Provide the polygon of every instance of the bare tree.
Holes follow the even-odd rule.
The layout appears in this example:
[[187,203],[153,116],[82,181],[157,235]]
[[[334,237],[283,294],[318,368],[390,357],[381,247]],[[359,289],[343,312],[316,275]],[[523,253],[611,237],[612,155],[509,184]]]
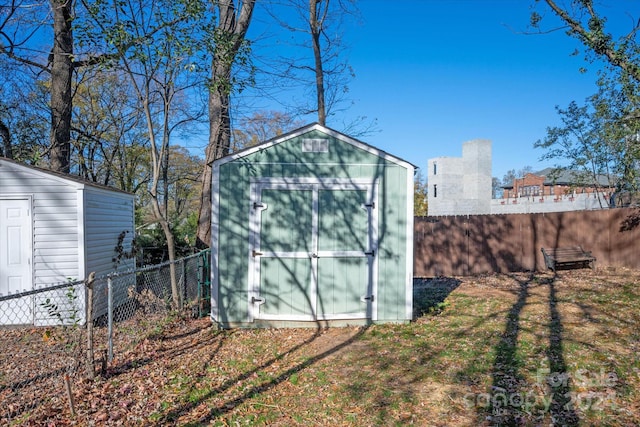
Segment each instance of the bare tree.
[[329,10],[330,0],[309,0],[309,26],[312,42],[314,61],[315,82],[317,102],[318,122],[322,125],[326,125],[325,87],[324,78],[323,59],[320,38],[324,31],[325,24]]
[[230,98],[235,82],[232,76],[232,68],[240,56],[244,55],[243,50],[247,45],[245,38],[252,16],[256,0],[223,0],[211,0],[218,13],[218,23],[214,32],[215,47],[211,67],[211,73],[209,97],[209,140],[206,150],[204,170],[202,176],[202,189],[196,242],[199,247],[208,247],[211,239],[211,202],[212,172],[211,163],[215,160],[229,154],[231,142]]
[[115,49],[111,55],[115,58],[125,77],[129,80],[145,122],[150,157],[151,175],[148,189],[153,219],[163,229],[169,257],[173,306],[178,309],[181,304],[181,294],[178,288],[175,267],[175,242],[166,201],[167,191],[161,191],[168,179],[170,141],[174,131],[185,124],[198,118],[177,109],[182,94],[202,85],[204,78],[197,71],[204,68],[199,62],[202,46],[209,38],[209,17],[202,3],[197,0],[176,3],[169,0],[133,0],[124,5],[114,1],[112,13],[107,15],[103,10],[95,11],[94,22],[104,36],[110,38]]
[[233,144],[232,151],[236,151],[240,149],[256,145],[267,140],[304,125],[304,123],[294,119],[291,115],[276,111],[257,112],[250,116],[240,118],[233,132],[232,137]]
[[12,61],[6,61],[0,55],[0,123],[0,147],[0,153],[17,161],[32,164],[38,164],[44,153],[48,152],[48,141],[49,129],[47,123],[50,112],[46,85],[33,80],[33,76],[25,72],[22,66]]
[[[293,85],[300,85],[313,88],[313,103],[307,107],[293,106],[303,114],[315,113],[319,124],[326,125],[328,116],[335,114],[347,91],[347,83],[354,74],[345,57],[345,46],[342,37],[345,18],[355,18],[358,14],[355,0],[283,0],[281,6],[270,9],[269,12],[279,25],[293,35],[293,44],[287,56],[281,58],[277,61],[275,74],[280,78],[284,77]],[[282,20],[281,7],[294,13],[297,19],[293,20]]]
[[[117,70],[103,70],[99,68],[93,68],[76,74],[79,78],[74,85],[74,118],[72,126],[72,146],[75,156],[74,160],[78,175],[88,180],[106,185],[111,185],[126,191],[135,192],[149,181],[149,149],[146,143],[146,126],[136,98],[129,96],[134,90],[127,77]],[[138,157],[137,152],[146,153]]]

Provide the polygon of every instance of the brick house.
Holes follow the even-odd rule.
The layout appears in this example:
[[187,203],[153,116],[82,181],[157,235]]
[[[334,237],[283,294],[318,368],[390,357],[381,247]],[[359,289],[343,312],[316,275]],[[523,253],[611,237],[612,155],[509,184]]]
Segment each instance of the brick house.
[[507,186],[503,186],[503,199],[508,199],[522,197],[545,197],[550,196],[559,198],[567,195],[599,193],[614,193],[614,187],[609,182],[606,176],[598,176],[597,181],[581,179],[576,172],[547,168],[536,173],[528,173],[524,177],[514,179],[512,185]]

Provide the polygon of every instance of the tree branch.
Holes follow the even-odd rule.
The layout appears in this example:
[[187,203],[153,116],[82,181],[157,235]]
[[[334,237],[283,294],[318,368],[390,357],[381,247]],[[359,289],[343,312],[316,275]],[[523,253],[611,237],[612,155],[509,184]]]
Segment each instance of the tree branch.
[[[635,80],[640,82],[640,67],[620,57],[619,52],[614,48],[615,44],[610,41],[610,36],[602,31],[601,36],[589,31],[578,21],[572,18],[565,10],[558,6],[554,0],[545,0],[549,6],[563,21],[567,23],[573,33],[597,54],[604,57],[610,64],[620,68],[631,75]],[[586,0],[582,3],[591,17],[591,21],[601,23],[601,20],[593,9],[592,4],[590,0]],[[603,30],[603,24],[600,29]]]

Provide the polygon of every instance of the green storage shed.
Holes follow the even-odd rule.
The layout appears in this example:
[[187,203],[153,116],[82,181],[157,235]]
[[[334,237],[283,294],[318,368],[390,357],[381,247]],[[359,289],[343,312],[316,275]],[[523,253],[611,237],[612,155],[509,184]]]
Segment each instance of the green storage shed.
[[413,187],[414,165],[348,136],[318,124],[312,124],[213,162],[211,317],[220,327],[269,327],[336,326],[391,322],[399,323],[411,321],[412,316],[413,242]]

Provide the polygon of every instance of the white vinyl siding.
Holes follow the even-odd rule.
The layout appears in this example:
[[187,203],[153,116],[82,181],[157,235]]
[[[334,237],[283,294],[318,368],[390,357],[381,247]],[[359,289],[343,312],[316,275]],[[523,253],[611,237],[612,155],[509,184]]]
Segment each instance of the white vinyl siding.
[[[73,280],[83,279],[94,270],[98,277],[114,271],[113,259],[119,235],[124,229],[129,231],[124,242],[125,249],[130,251],[134,230],[134,199],[133,195],[82,182],[74,178],[15,163],[4,159],[0,159],[0,198],[28,197],[31,201],[33,236],[33,288],[37,289]],[[47,314],[40,296],[35,296],[34,325],[52,324],[57,322]],[[80,313],[84,311],[84,289],[80,289],[78,297]],[[135,267],[132,259],[121,262],[119,269]],[[61,296],[67,291],[62,289]]]
[[76,188],[61,180],[48,178],[41,173],[9,165],[0,167],[0,195],[31,195],[33,202],[32,208],[33,230],[33,266],[34,288],[46,287],[54,284],[63,282],[70,278],[77,279],[80,271],[80,255],[78,251],[78,239],[77,192]]
[[[123,244],[125,252],[130,252],[133,235],[133,220],[134,204],[133,198],[126,194],[108,192],[108,191],[94,188],[90,188],[85,191],[84,203],[85,227],[86,273],[95,272],[97,276],[103,275],[116,270],[113,259],[117,254],[115,248],[118,243],[118,237],[123,231],[127,231]],[[124,271],[134,268],[134,259],[123,259],[117,266],[117,271]]]

